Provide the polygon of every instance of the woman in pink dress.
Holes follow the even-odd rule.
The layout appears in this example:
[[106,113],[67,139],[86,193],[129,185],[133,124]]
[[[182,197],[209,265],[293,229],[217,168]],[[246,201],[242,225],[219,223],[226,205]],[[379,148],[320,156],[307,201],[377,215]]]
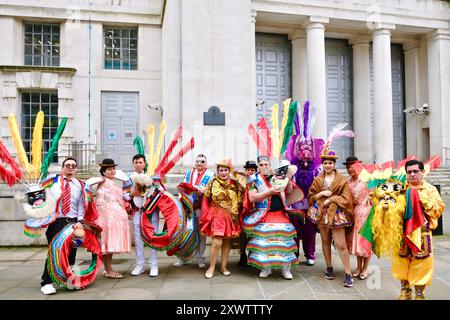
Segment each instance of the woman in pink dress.
[[357,269],[351,274],[355,277],[358,277],[362,280],[367,278],[369,262],[371,257],[371,244],[359,234],[359,230],[365,222],[371,210],[371,204],[369,194],[369,190],[364,182],[358,179],[358,175],[354,169],[353,164],[362,162],[358,158],[353,156],[354,157],[348,157],[344,165],[346,165],[347,171],[350,176],[350,178],[347,183],[351,191],[353,200],[354,216],[354,226],[351,238],[350,254],[357,256]]
[[112,159],[104,159],[100,165],[101,167],[100,172],[103,177],[103,182],[100,182],[97,189],[95,201],[99,216],[96,222],[102,227],[101,238],[102,259],[104,264],[104,271],[103,275],[108,278],[122,278],[123,275],[113,270],[112,265],[112,257],[114,253],[126,253],[131,251],[131,246],[129,222],[128,216],[125,207],[125,203],[123,197],[123,191],[114,181],[116,173],[116,165]]

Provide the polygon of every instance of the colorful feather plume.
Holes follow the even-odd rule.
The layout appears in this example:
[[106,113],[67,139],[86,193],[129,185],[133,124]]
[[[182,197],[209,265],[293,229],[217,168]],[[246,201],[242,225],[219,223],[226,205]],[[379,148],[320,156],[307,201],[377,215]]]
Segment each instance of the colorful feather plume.
[[43,161],[40,170],[42,176],[42,180],[46,178],[48,174],[48,169],[55,153],[57,149],[63,132],[64,132],[66,125],[67,121],[67,117],[63,117],[61,121],[52,140],[51,145],[44,160]]
[[287,145],[293,133],[294,125],[295,118],[297,113],[298,105],[297,101],[292,101],[289,107],[287,114],[287,119],[286,124],[284,129],[282,143],[280,153],[283,154],[286,150]]
[[19,160],[23,170],[27,172],[29,176],[30,179],[31,177],[31,166],[28,160],[22,141],[18,128],[18,127],[15,115],[11,113],[8,119],[8,123],[14,144],[15,145]]
[[44,123],[44,113],[40,110],[37,115],[33,131],[31,150],[32,166],[32,174],[34,179],[39,178],[42,161],[42,144],[43,142],[42,131]]
[[[12,157],[4,145],[0,137],[0,179],[5,182],[12,187],[17,181],[21,179],[22,173],[17,163]],[[11,168],[8,170],[7,165]]]
[[179,126],[173,136],[170,144],[158,165],[155,169],[155,172],[159,172],[162,166],[163,166],[168,162],[168,158],[172,153],[175,147],[182,136],[183,130],[181,126]]
[[137,153],[140,154],[145,155],[145,151],[143,142],[141,137],[137,135],[133,142],[133,144],[135,148]]

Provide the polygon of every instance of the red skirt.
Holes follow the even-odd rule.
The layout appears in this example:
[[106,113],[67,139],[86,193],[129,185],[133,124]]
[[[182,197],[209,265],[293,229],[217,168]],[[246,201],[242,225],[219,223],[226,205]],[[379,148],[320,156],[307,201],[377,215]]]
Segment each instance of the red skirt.
[[215,237],[232,238],[238,237],[241,233],[241,228],[238,222],[234,222],[232,218],[232,214],[226,210],[220,207],[215,205],[211,205],[208,210],[202,212],[200,223],[199,222],[200,231],[203,235],[211,237]]

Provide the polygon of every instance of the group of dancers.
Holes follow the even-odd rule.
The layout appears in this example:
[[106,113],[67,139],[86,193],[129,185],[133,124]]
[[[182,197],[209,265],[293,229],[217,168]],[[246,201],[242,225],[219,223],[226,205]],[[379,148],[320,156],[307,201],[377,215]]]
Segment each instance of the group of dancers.
[[[392,275],[401,282],[400,299],[411,299],[414,286],[416,299],[425,299],[424,290],[431,284],[433,269],[432,232],[445,206],[435,187],[424,181],[423,177],[440,163],[437,156],[424,163],[412,157],[401,161],[394,172],[394,162],[367,165],[354,156],[346,158],[348,180],[336,170],[337,153],[332,149],[333,142],[340,137],[353,137],[353,132],[341,124],[333,128],[326,141],[312,137],[316,109],[307,102],[302,108],[295,100],[285,100],[281,131],[278,128],[278,105],[273,106],[271,130],[263,117],[256,125],[249,124],[248,133],[258,147],[258,161],[247,160],[242,171],[236,169],[229,158],[220,159],[211,167],[204,153],[195,156],[195,167],[187,171],[177,188],[178,196],[171,195],[163,185],[164,176],[194,145],[193,137],[171,160],[167,159],[181,137],[181,127],[177,131],[167,151],[159,162],[160,147],[153,153],[153,128],[149,129],[149,158],[145,157],[142,142],[134,141],[138,152],[132,159],[134,171],[128,175],[118,169],[113,159],[104,159],[100,165],[100,175],[84,181],[77,178],[77,160],[68,156],[63,162],[60,173],[45,179],[51,153],[41,162],[38,142],[32,152],[33,162],[29,163],[20,143],[14,117],[10,117],[10,125],[22,169],[0,143],[0,157],[9,167],[0,171],[2,179],[12,186],[17,180],[27,183],[25,210],[30,217],[25,224],[25,233],[32,237],[45,232],[50,248],[42,276],[41,291],[45,294],[56,293],[53,283],[68,288],[83,288],[92,282],[103,260],[103,277],[117,279],[125,276],[113,269],[112,255],[131,251],[130,219],[132,222],[137,260],[130,275],[137,276],[145,272],[144,245],[150,246],[149,277],[159,276],[157,250],[177,257],[174,267],[181,267],[195,258],[199,268],[206,268],[205,250],[206,238],[211,237],[209,264],[203,277],[210,279],[215,276],[216,264],[220,253],[220,274],[226,277],[231,275],[228,266],[230,250],[237,243],[241,253],[239,265],[260,269],[259,277],[266,278],[277,268],[284,279],[293,280],[292,268],[302,262],[309,266],[315,265],[316,233],[320,233],[322,249],[326,264],[323,276],[329,280],[335,279],[331,252],[333,243],[343,264],[345,287],[352,287],[356,277],[362,280],[367,278],[371,254],[392,259]],[[82,246],[93,254],[88,270],[74,271],[76,249]],[[357,256],[357,265],[352,272],[349,255]],[[60,135],[66,122],[64,118],[56,133]],[[35,130],[43,129],[36,119]],[[300,242],[304,253],[304,260],[300,254]],[[160,216],[165,222],[160,229]],[[59,138],[51,143],[57,147]]]

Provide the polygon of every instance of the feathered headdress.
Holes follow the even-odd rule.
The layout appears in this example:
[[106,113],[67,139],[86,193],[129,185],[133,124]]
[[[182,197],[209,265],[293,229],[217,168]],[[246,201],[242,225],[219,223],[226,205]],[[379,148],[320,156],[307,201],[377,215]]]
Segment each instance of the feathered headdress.
[[278,129],[279,119],[279,107],[277,103],[272,106],[272,115],[271,119],[272,125],[272,130],[270,130],[264,117],[256,124],[257,130],[253,124],[249,124],[248,129],[248,133],[256,144],[260,156],[266,156],[272,159],[279,160],[285,151],[290,138],[293,133],[295,122],[295,114],[296,116],[298,106],[297,101],[293,101],[289,98],[283,102],[283,115],[281,123],[281,129]]
[[339,123],[332,129],[327,139],[327,141],[324,147],[320,156],[321,159],[338,159],[338,156],[337,156],[335,151],[330,149],[333,142],[337,139],[341,137],[354,137],[354,134],[352,130],[343,130],[347,125],[347,123]]
[[[369,189],[377,188],[389,180],[398,182],[405,185],[407,178],[406,176],[405,165],[407,161],[416,159],[416,156],[408,156],[408,157],[398,162],[397,168],[394,173],[395,164],[394,161],[388,161],[380,165],[372,164],[356,163],[352,165],[360,180],[366,183]],[[433,156],[424,163],[424,176],[428,175],[430,171],[440,166],[440,156]]]
[[[178,127],[166,151],[159,162],[159,159],[166,130],[166,123],[162,120],[160,127],[160,132],[156,150],[154,150],[154,143],[155,137],[153,124],[148,126],[148,141],[149,145],[148,164],[146,171],[147,175],[153,176],[155,181],[161,181],[164,177],[182,158],[188,152],[194,148],[195,144],[194,136],[191,138],[187,144],[183,147],[169,160],[169,158],[173,152],[174,149],[182,137],[182,126]],[[137,136],[133,143],[135,146],[138,153],[144,154],[144,146],[141,138]]]
[[47,176],[50,162],[58,146],[59,141],[64,130],[68,118],[63,118],[52,140],[51,146],[44,160],[42,160],[42,153],[43,137],[42,133],[45,117],[43,112],[39,111],[37,115],[33,131],[31,149],[31,163],[30,163],[26,154],[18,128],[17,122],[14,114],[10,113],[8,120],[8,124],[17,153],[21,169],[25,172],[24,181],[20,180],[21,176],[19,167],[9,154],[2,144],[2,148],[0,148],[0,155],[3,159],[3,161],[10,165],[12,169],[9,173],[5,171],[4,166],[0,166],[0,174],[3,180],[8,176],[7,181],[9,185],[15,184],[12,181],[12,176],[14,176],[16,181],[20,181],[28,187],[28,190],[35,190],[41,180]]

